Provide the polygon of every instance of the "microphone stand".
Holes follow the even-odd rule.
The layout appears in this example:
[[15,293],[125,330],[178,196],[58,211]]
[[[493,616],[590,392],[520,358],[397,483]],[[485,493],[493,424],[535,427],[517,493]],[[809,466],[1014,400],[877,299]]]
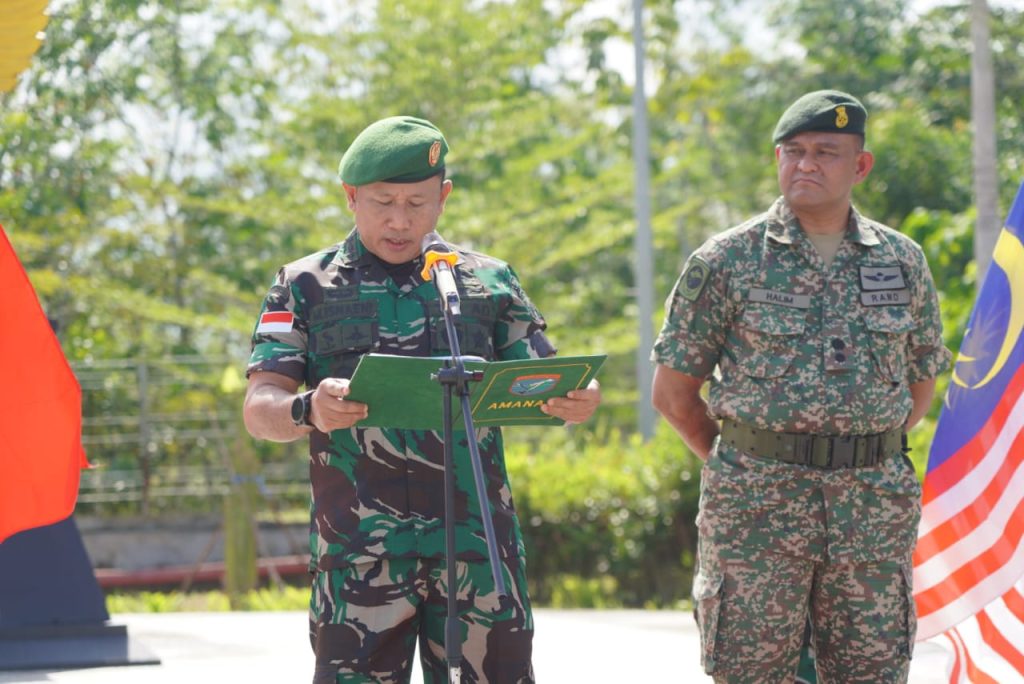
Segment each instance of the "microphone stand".
[[494,585],[501,600],[507,596],[503,576],[499,565],[492,513],[490,509],[470,407],[470,383],[483,380],[483,371],[467,371],[460,351],[456,321],[461,316],[457,294],[450,294],[447,299],[439,292],[452,357],[445,359],[444,366],[431,377],[443,386],[444,485],[447,592],[447,614],[445,624],[445,650],[450,684],[460,684],[462,671],[462,646],[458,620],[455,521],[455,476],[453,458],[453,423],[452,400],[454,394],[459,394],[471,460]]

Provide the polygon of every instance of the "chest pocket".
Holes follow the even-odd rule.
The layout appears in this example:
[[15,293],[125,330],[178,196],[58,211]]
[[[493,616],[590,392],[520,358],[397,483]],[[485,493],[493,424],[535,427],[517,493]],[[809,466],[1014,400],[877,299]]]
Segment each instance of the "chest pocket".
[[752,377],[771,378],[783,376],[791,370],[798,351],[798,344],[804,335],[806,324],[806,311],[801,309],[748,301],[733,332],[736,336],[736,362],[741,372]]
[[309,334],[309,353],[310,361],[307,367],[308,381],[314,384],[327,377],[350,378],[362,355],[377,350],[380,345],[379,323],[377,319],[378,301],[358,301],[326,304],[321,312],[314,311]]
[[906,369],[908,361],[908,334],[915,329],[916,325],[908,306],[890,306],[888,307],[862,307],[861,317],[869,347],[876,369],[885,380],[892,383],[898,383],[906,380]]
[[[463,355],[479,356],[487,360],[495,360],[494,339],[494,330],[497,317],[497,306],[490,296],[465,296],[460,299],[462,315],[460,322],[456,324],[460,350]],[[451,350],[444,318],[438,302],[433,301],[428,304],[431,324],[431,353],[435,355],[450,354]]]

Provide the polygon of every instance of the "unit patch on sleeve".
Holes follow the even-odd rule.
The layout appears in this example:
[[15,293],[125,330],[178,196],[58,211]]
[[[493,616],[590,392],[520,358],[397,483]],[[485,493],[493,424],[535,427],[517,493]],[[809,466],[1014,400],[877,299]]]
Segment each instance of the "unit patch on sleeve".
[[681,296],[690,301],[695,301],[698,297],[703,289],[711,273],[711,267],[701,258],[697,256],[693,256],[689,260],[679,283],[679,291]]

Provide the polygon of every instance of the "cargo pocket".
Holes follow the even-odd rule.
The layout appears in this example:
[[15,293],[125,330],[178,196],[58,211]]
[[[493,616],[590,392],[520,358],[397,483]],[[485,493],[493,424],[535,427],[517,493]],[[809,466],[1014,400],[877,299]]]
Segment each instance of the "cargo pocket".
[[[490,297],[471,296],[467,295],[461,299],[462,316],[456,327],[459,338],[459,347],[462,355],[476,356],[489,360],[495,359],[494,338],[494,328],[496,320],[496,307]],[[431,354],[436,355],[445,355],[451,353],[446,324],[438,303],[433,301],[427,303],[431,324]]]
[[915,327],[913,316],[907,307],[890,306],[862,310],[861,316],[868,338],[868,344],[876,370],[885,381],[891,383],[901,383],[906,379],[907,355],[907,336]]
[[343,378],[350,378],[363,355],[379,349],[380,345],[379,323],[375,321],[345,321],[329,323],[310,333],[309,358],[307,365],[307,384],[313,386],[328,377]]
[[749,302],[742,314],[736,330],[740,343],[737,353],[737,365],[744,374],[757,378],[776,378],[787,374],[792,367],[798,351],[797,345],[803,335],[806,325],[806,313],[802,310]]
[[724,575],[716,572],[706,572],[702,570],[695,576],[693,594],[694,598],[695,614],[701,641],[701,663],[706,674],[713,674],[716,663],[716,644],[718,636],[718,629],[724,586]]
[[902,580],[902,595],[901,608],[904,614],[905,624],[905,642],[898,647],[898,652],[909,660],[912,656],[917,627],[917,620],[916,611],[912,588],[912,563],[902,563],[901,568]]

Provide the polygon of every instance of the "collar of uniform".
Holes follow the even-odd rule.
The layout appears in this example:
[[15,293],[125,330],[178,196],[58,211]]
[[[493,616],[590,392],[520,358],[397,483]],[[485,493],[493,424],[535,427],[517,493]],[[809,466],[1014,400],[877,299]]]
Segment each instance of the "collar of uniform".
[[853,242],[861,245],[867,247],[875,246],[881,243],[878,233],[874,226],[859,213],[856,208],[851,206],[850,217],[847,233],[847,239]]
[[368,251],[359,238],[357,230],[353,229],[340,246],[332,262],[342,267],[351,268],[370,264],[373,262],[372,253]]
[[765,218],[765,236],[769,241],[782,245],[792,245],[798,237],[802,230],[798,220],[783,197],[778,197],[766,213]]
[[[792,245],[802,231],[799,221],[783,197],[779,197],[773,204],[766,214],[766,236],[770,241],[783,245]],[[868,247],[878,245],[881,241],[875,228],[851,205],[849,221],[846,234],[846,240]]]
[[[370,252],[360,240],[357,230],[353,229],[341,244],[332,262],[344,268],[353,268],[361,266],[368,266],[378,262],[377,257]],[[460,250],[455,249],[457,256],[456,265],[465,264],[465,259]],[[421,257],[417,257],[417,261],[422,264]]]

